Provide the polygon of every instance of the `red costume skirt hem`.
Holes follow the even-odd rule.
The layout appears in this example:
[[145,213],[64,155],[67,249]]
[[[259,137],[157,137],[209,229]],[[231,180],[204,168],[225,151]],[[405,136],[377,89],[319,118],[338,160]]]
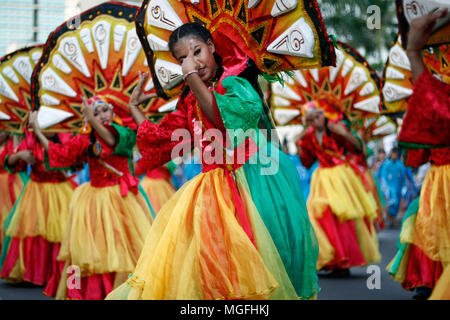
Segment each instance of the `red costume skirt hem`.
[[329,208],[324,211],[322,217],[317,219],[317,220],[324,231],[335,250],[335,254],[334,259],[324,266],[323,270],[330,270],[339,268],[344,269],[352,267],[365,265],[367,263],[358,244],[358,240],[354,220],[349,220],[342,223],[335,215],[334,216]]
[[38,285],[45,285],[57,269],[57,263],[56,258],[59,252],[60,247],[60,243],[51,243],[39,235],[34,237],[27,237],[22,239],[18,238],[12,238],[0,275],[2,277],[8,280],[15,281],[26,281]]
[[65,262],[60,261],[58,271],[52,276],[44,290],[44,294],[49,297],[56,298],[58,287],[61,285],[67,288],[65,299],[68,300],[104,300],[109,293],[114,289],[116,272],[101,274],[96,274],[85,277],[81,277],[78,279],[69,279],[75,276],[75,273],[68,274],[67,284],[60,284],[62,274],[68,270],[64,270]]
[[423,287],[434,288],[443,271],[442,265],[440,261],[435,261],[431,259],[416,245],[410,244],[410,250],[407,267],[405,279],[402,283],[402,287],[407,290],[411,290],[418,287]]

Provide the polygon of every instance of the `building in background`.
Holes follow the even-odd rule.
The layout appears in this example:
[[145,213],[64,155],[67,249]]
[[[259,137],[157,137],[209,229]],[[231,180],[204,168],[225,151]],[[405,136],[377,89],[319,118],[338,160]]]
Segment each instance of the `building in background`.
[[[18,49],[36,44],[45,43],[49,34],[66,20],[92,7],[104,2],[109,2],[102,0],[10,0],[0,0],[0,57]],[[142,0],[121,1],[131,5],[141,6]]]
[[64,13],[65,5],[63,1],[57,0],[0,0],[0,57],[8,53],[26,46],[45,42],[50,32],[56,28],[64,19]]

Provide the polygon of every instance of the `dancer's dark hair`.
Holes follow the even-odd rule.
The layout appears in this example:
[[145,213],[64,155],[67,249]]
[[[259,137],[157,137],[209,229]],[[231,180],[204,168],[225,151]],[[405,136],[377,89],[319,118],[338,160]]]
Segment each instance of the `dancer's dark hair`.
[[[194,37],[201,41],[205,42],[205,43],[209,40],[213,41],[213,38],[209,30],[199,23],[192,22],[184,24],[173,31],[170,36],[168,45],[171,52],[174,57],[174,48],[177,42],[181,39],[187,37]],[[215,76],[216,80],[220,79],[223,72],[222,64],[223,60],[221,56],[214,51],[214,57],[216,62],[219,67],[218,71]],[[181,98],[186,97],[190,89],[186,86],[181,94]]]
[[[172,32],[169,38],[169,44],[168,42],[169,49],[173,56],[174,52],[173,51],[176,44],[179,40],[185,37],[192,36],[206,43],[209,40],[213,41],[213,38],[210,32],[201,24],[194,22],[184,24],[176,29]],[[214,55],[216,62],[219,66],[222,66],[222,58],[215,52]]]

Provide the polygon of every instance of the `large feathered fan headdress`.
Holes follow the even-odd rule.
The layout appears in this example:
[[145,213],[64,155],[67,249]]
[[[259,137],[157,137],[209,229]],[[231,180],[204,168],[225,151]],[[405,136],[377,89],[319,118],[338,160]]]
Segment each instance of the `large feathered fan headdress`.
[[271,84],[270,104],[274,119],[277,125],[301,124],[308,101],[316,101],[318,106],[324,110],[329,118],[337,118],[345,116],[351,121],[377,116],[380,112],[379,79],[376,73],[357,51],[344,43],[338,42],[336,53],[337,58],[336,67],[326,67],[318,69],[302,70],[293,71],[292,77],[284,76],[284,84],[276,82]]
[[[147,62],[139,40],[137,36],[134,21],[138,8],[121,3],[109,2],[90,9],[64,23],[50,35],[44,48],[43,55],[33,74],[33,108],[39,111],[40,122],[46,121],[43,129],[50,129],[54,131],[78,131],[83,125],[83,119],[81,107],[82,96],[89,98],[96,95],[100,95],[106,98],[114,107],[114,111],[120,118],[123,124],[135,128],[135,124],[132,119],[128,109],[128,105],[132,92],[138,81],[139,70],[145,72],[148,68]],[[163,108],[163,103],[154,99],[143,106],[143,111],[149,116],[160,113],[161,109],[165,110],[172,106]],[[143,89],[148,93],[154,88],[153,81],[150,76]]]
[[145,0],[136,18],[138,33],[149,62],[158,95],[166,99],[178,95],[181,89],[182,75],[181,68],[169,51],[168,40],[172,31],[186,22],[196,22],[206,27],[212,33],[218,54],[223,58],[223,65],[241,63],[245,68],[248,56],[253,60],[261,71],[269,74],[301,68],[315,68],[332,65],[335,59],[333,45],[329,39],[321,17],[319,8],[315,0],[158,0]]
[[23,133],[26,122],[31,106],[31,79],[33,70],[42,53],[42,45],[39,45],[20,49],[1,58],[0,59],[0,130],[3,130],[14,133]]
[[450,42],[450,2],[447,0],[396,0],[396,4],[397,16],[399,24],[399,32],[401,36],[401,42],[407,46],[407,37],[409,30],[409,26],[412,20],[425,15],[439,8],[448,8],[449,11],[446,17],[438,20],[434,27],[434,32],[425,45],[436,45],[445,44]]
[[[387,61],[383,72],[382,89],[383,108],[381,113],[388,114],[396,114],[400,115],[407,110],[408,101],[413,92],[414,85],[412,81],[412,77],[411,66],[400,36],[399,36],[390,49]],[[435,76],[445,82],[450,84],[450,44],[444,44],[425,48],[422,50],[423,61],[428,70]]]

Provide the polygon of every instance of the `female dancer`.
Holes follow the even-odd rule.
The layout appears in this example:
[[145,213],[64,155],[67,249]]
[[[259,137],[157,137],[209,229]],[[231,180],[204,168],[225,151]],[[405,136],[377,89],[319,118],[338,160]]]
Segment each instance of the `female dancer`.
[[[182,94],[176,111],[170,114],[158,125],[146,120],[136,106],[150,96],[143,95],[141,87],[148,75],[143,75],[131,98],[130,109],[139,127],[137,140],[143,163],[151,169],[169,161],[174,151],[186,144],[187,153],[195,143],[201,149],[203,172],[185,184],[161,209],[150,231],[136,269],[131,278],[122,286],[109,295],[111,299],[290,299],[314,297],[318,291],[315,267],[317,256],[316,238],[308,219],[304,201],[298,192],[300,185],[295,167],[279,149],[271,146],[257,129],[262,113],[262,102],[260,96],[246,79],[234,75],[240,73],[232,66],[224,69],[219,56],[215,54],[215,46],[208,30],[196,23],[187,23],[175,30],[170,37],[169,47],[173,55],[182,66],[186,87]],[[172,135],[185,132],[176,129],[187,129],[195,141],[172,141]],[[254,130],[247,136],[242,135],[246,130]],[[228,144],[224,140],[227,134],[231,139]],[[239,161],[239,155],[243,155],[243,161]]]
[[318,108],[316,100],[308,103],[306,113],[306,122],[310,127],[298,136],[299,155],[303,164],[308,168],[318,159],[319,167],[314,173],[312,178],[310,195],[308,199],[308,211],[319,241],[320,250],[319,254],[318,269],[332,270],[331,276],[349,276],[349,267],[361,266],[379,261],[381,257],[378,248],[373,221],[376,217],[376,203],[373,195],[366,190],[361,179],[351,167],[347,159],[347,155],[362,151],[362,146],[358,138],[348,130],[344,124],[338,121],[330,121],[326,118],[323,110]]
[[[131,174],[129,166],[132,149],[135,144],[135,132],[118,124],[119,120],[114,114],[112,105],[104,97],[96,96],[83,102],[84,116],[92,129],[90,133],[78,135],[61,145],[48,140],[38,128],[36,112],[32,114],[31,121],[35,134],[47,152],[49,168],[63,168],[88,161],[91,181],[78,187],[72,198],[65,237],[58,258],[63,269],[55,273],[45,289],[44,294],[61,299],[102,299],[133,270],[143,246],[145,237],[150,227],[151,218],[148,206],[143,197],[138,192],[138,179]],[[70,281],[73,276],[75,281]]]
[[[19,145],[16,152],[5,157],[5,168],[12,173],[26,171],[27,165],[31,165],[30,181],[25,185],[24,189],[4,223],[5,236],[10,237],[3,245],[0,269],[0,277],[15,282],[27,281],[37,285],[45,285],[57,268],[56,258],[58,254],[65,230],[69,208],[69,204],[76,184],[68,179],[64,172],[51,172],[45,169],[44,150],[31,132],[25,132],[25,138]],[[67,134],[46,133],[48,139],[57,142],[67,140]]]
[[439,80],[428,71],[422,59],[422,49],[432,34],[432,29],[437,20],[445,16],[448,10],[438,10],[429,14],[411,21],[407,47],[407,54],[411,64],[412,73],[415,84],[413,94],[409,99],[408,106],[399,135],[399,143],[404,149],[408,149],[406,165],[417,166],[427,162],[431,162],[431,167],[426,176],[422,186],[419,198],[410,204],[403,220],[399,243],[398,252],[387,268],[395,280],[401,282],[403,288],[410,290],[417,289],[418,293],[413,297],[419,299],[428,299],[439,278],[438,290],[433,294],[433,299],[448,297],[448,290],[443,289],[450,283],[448,270],[443,274],[443,268],[448,268],[450,260],[450,236],[449,232],[450,210],[450,149],[449,145],[450,133],[448,129],[450,122],[449,110],[450,102],[450,85]]

